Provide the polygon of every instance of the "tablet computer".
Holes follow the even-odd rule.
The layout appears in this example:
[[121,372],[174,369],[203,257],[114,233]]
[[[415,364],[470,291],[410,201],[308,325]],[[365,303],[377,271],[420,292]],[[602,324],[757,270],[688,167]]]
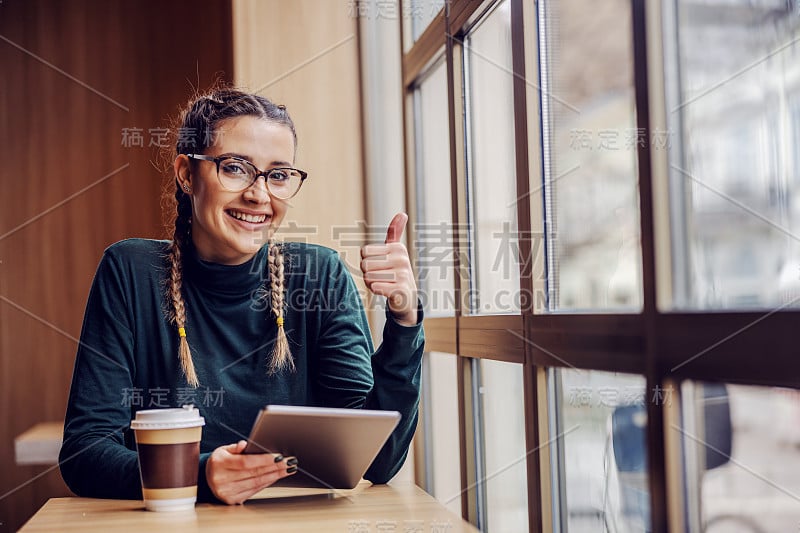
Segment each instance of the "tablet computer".
[[317,487],[336,489],[351,489],[357,485],[401,418],[398,411],[386,411],[277,405],[269,405],[260,411],[254,424],[244,453],[277,453],[298,458],[298,472],[277,482],[274,486]]

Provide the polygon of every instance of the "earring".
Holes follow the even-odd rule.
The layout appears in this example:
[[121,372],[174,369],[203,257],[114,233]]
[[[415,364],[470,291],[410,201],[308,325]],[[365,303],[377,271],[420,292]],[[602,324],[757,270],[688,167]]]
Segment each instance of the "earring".
[[183,184],[183,189],[187,192],[191,191],[190,190],[189,186],[187,184]]

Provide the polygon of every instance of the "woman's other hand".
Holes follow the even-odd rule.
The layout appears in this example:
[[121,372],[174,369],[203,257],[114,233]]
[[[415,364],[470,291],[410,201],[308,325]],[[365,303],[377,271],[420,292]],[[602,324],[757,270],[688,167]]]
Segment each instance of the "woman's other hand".
[[389,308],[396,321],[403,325],[409,326],[417,324],[417,288],[407,249],[401,241],[402,234],[408,221],[408,216],[404,213],[398,213],[392,220],[389,226],[384,244],[369,244],[361,248],[361,255],[362,259],[360,265],[367,288],[374,294],[387,297]]
[[286,457],[276,454],[242,454],[247,442],[242,440],[236,443],[216,448],[212,453],[206,465],[206,476],[209,486],[216,497],[227,504],[240,504],[256,493],[273,484],[280,479],[293,474],[297,471],[297,460],[293,457]]

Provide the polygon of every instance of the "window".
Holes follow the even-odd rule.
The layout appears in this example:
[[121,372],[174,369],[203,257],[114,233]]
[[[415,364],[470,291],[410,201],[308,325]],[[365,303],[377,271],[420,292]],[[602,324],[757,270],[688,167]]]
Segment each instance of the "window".
[[419,82],[413,96],[415,135],[415,158],[417,221],[415,228],[415,244],[420,295],[427,317],[454,316],[455,310],[453,237],[450,177],[449,144],[449,129],[447,113],[447,80],[443,58],[439,58]]
[[543,56],[542,101],[544,176],[548,228],[549,272],[549,309],[553,311],[627,309],[636,312],[641,306],[642,298],[636,153],[638,143],[646,142],[635,123],[633,89],[632,42],[630,38],[630,1],[614,0],[594,3],[589,10],[583,0],[552,0],[540,3],[540,21]]
[[722,9],[711,1],[677,1],[677,40],[673,44],[677,60],[671,79],[680,80],[668,109],[671,142],[678,144],[670,168],[673,209],[673,259],[676,283],[671,307],[693,309],[745,309],[800,305],[800,205],[795,198],[800,189],[798,114],[800,64],[796,60],[800,27],[796,2],[733,2],[729,9]]
[[712,533],[726,531],[790,531],[797,528],[797,517],[800,509],[800,463],[797,459],[797,450],[800,445],[800,428],[797,423],[800,412],[800,394],[797,390],[769,387],[760,387],[686,381],[681,390],[683,417],[683,425],[669,428],[679,434],[686,452],[685,492],[687,500],[687,530]]
[[[445,383],[456,383],[462,515],[486,531],[704,531],[791,530],[790,517],[799,515],[794,454],[799,362],[795,338],[800,300],[800,180],[800,4],[778,0],[667,0],[611,0],[589,3],[579,0],[451,0],[402,55],[406,116],[413,125],[405,149],[417,157],[413,174],[420,222],[448,220],[454,260],[444,287],[453,289],[453,307],[426,315],[426,330],[432,349],[453,354]],[[507,304],[500,295],[519,295],[544,288],[545,302]],[[504,469],[503,456],[525,457],[524,467]],[[429,420],[455,419],[447,409]],[[424,242],[412,251],[424,258]],[[441,468],[453,468],[450,454]]]
[[514,136],[513,81],[509,0],[498,3],[495,9],[480,19],[464,40],[464,85],[466,92],[466,108],[465,119],[468,190],[467,202],[474,231],[470,235],[470,255],[472,266],[470,290],[470,313],[479,314],[519,312],[519,260]]
[[[581,0],[554,0],[538,4],[542,69],[542,126],[543,172],[548,264],[548,309],[549,313],[638,312],[642,306],[642,287],[637,152],[642,136],[636,124],[633,77],[630,2],[616,0],[592,4],[591,10]],[[551,477],[553,481],[553,530],[566,532],[649,531],[650,509],[646,447],[646,381],[643,376],[578,369],[578,362],[562,350],[556,350],[557,362],[573,368],[553,368],[548,373],[550,438],[556,440],[551,450]],[[634,356],[642,360],[641,350]]]
[[645,410],[645,379],[641,376],[572,369],[551,369],[550,384],[556,399],[551,405],[551,417],[556,445],[553,449],[554,478],[561,480],[554,512],[557,530],[575,533],[605,531],[645,531],[649,526],[649,499],[647,485],[647,465],[645,434],[647,416]]
[[461,508],[460,457],[458,438],[459,434],[459,422],[457,380],[457,367],[455,355],[429,351],[425,356],[423,380],[423,416],[425,431],[425,448],[428,466],[426,484],[430,493],[453,512],[460,515]]
[[527,458],[525,436],[522,365],[483,359],[476,363],[478,370],[474,376],[477,382],[480,399],[484,460],[484,470],[486,501],[486,519],[487,531],[502,532],[523,532],[528,530],[527,493],[525,466]]

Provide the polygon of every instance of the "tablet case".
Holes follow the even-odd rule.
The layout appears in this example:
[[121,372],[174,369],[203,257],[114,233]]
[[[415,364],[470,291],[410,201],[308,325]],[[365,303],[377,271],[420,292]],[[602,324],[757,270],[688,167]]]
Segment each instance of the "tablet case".
[[275,482],[274,486],[295,487],[318,487],[334,489],[350,489],[356,486],[400,420],[400,412],[353,409],[269,405],[260,411],[254,424],[244,453],[277,453],[298,458],[298,473]]

